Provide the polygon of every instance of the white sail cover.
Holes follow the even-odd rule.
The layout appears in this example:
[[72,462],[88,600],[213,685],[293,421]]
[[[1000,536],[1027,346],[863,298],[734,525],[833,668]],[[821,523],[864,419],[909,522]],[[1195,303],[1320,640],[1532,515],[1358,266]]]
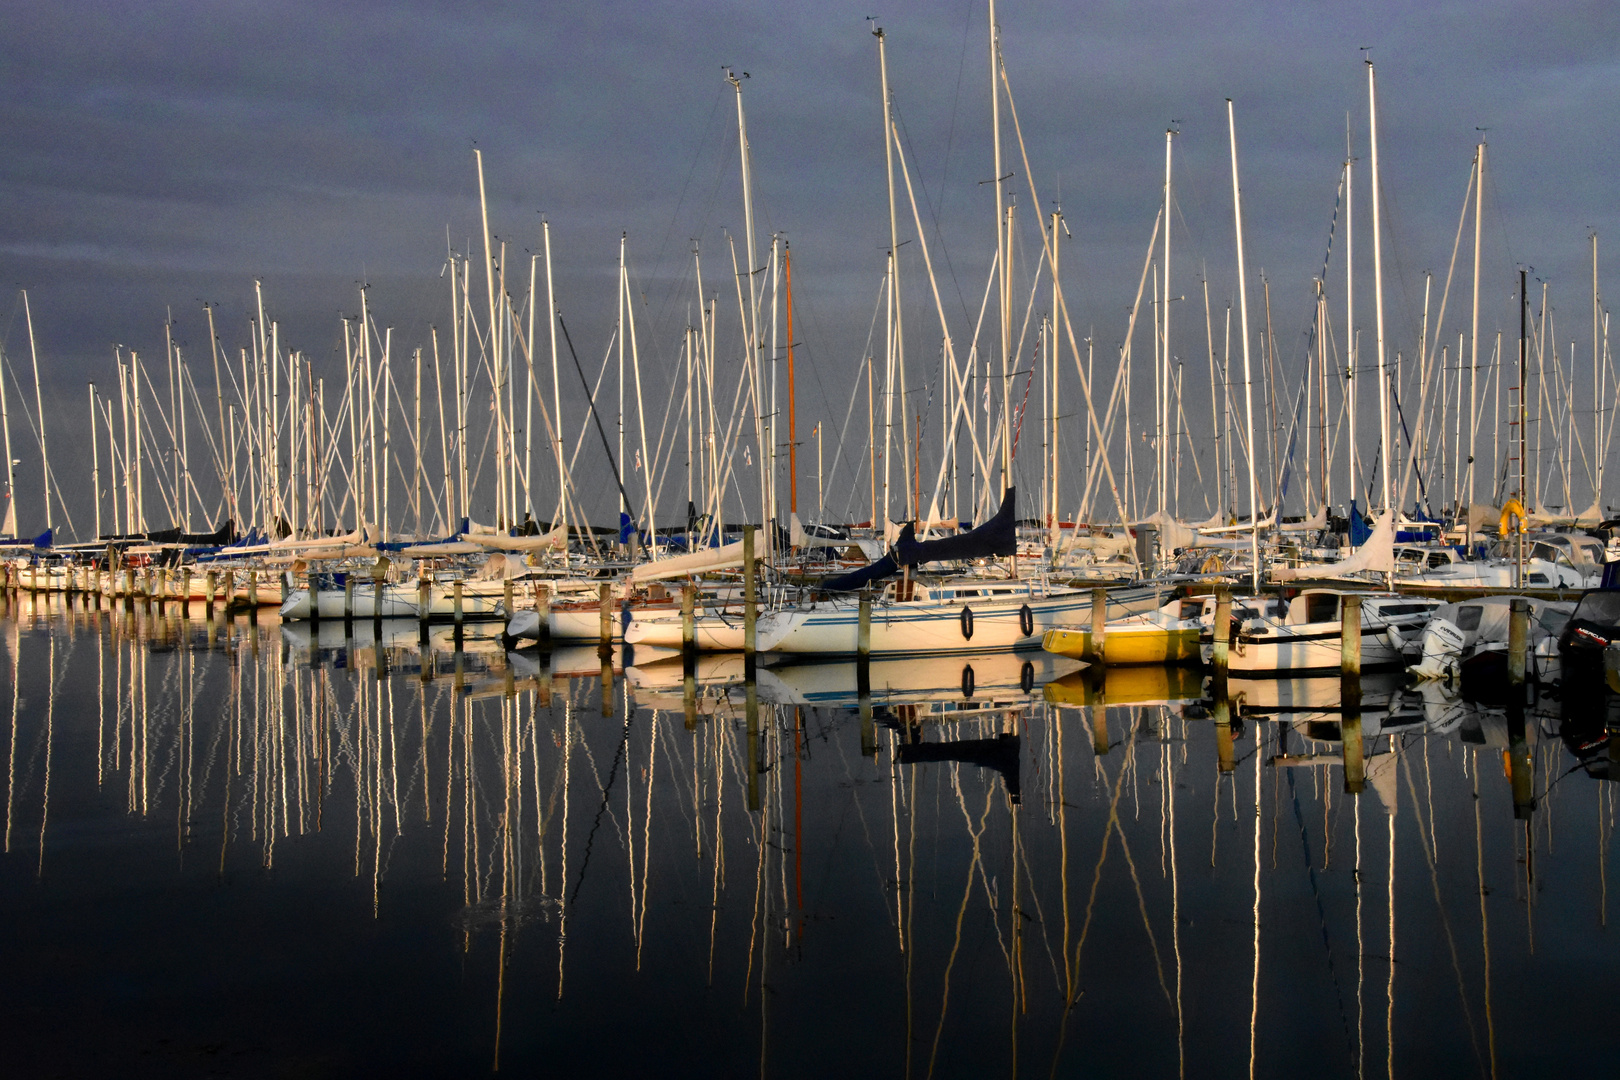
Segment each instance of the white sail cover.
[[340,548],[366,544],[365,528],[361,527],[348,534],[341,536],[307,539],[288,538],[270,543],[268,549],[274,551],[313,551],[329,548]]
[[478,533],[468,533],[461,539],[487,548],[500,551],[524,552],[550,550],[566,550],[568,545],[568,528],[564,525],[558,525],[547,533],[539,536],[491,536]]
[[708,571],[742,566],[744,561],[744,545],[742,540],[715,548],[705,548],[683,555],[638,565],[631,572],[630,580],[634,583],[684,576]]
[[1196,530],[1185,525],[1178,521],[1167,512],[1158,512],[1139,522],[1137,526],[1149,526],[1157,528],[1162,550],[1171,551],[1194,546],[1199,538]]
[[1394,536],[1395,516],[1393,511],[1386,510],[1376,517],[1374,527],[1366,542],[1344,559],[1337,562],[1297,568],[1278,567],[1269,572],[1273,581],[1316,579],[1325,576],[1340,577],[1363,572],[1392,572],[1394,568]]

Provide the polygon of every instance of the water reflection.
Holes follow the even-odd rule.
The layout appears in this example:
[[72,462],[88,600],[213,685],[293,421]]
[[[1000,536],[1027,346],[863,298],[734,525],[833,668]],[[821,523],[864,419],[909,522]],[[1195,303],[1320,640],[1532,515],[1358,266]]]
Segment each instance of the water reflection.
[[[1337,679],[1232,680],[1222,699],[1195,669],[1085,669],[1046,654],[750,667],[740,658],[508,651],[499,639],[409,624],[210,621],[195,609],[89,608],[55,596],[10,600],[3,627],[10,683],[2,895],[31,938],[8,947],[11,970],[38,972],[9,993],[48,1001],[53,957],[88,933],[105,952],[80,958],[79,972],[138,967],[129,941],[200,924],[219,928],[167,961],[201,974],[232,962],[224,936],[269,934],[306,985],[332,985],[354,1003],[399,1017],[364,1059],[368,1067],[667,1072],[701,1062],[718,1073],[948,1075],[971,1072],[1295,1075],[1305,1060],[1325,1074],[1524,1073],[1553,1036],[1577,1059],[1603,1014],[1598,984],[1569,974],[1610,970],[1605,866],[1614,820],[1607,696],[1488,710],[1437,686],[1368,677],[1351,698]],[[356,1038],[252,985],[228,1016],[181,1023],[200,1008],[177,989],[158,1029],[280,1058],[301,1038],[328,1047]],[[53,1012],[84,1072],[156,1037]],[[119,867],[119,903],[86,911],[110,863]]]

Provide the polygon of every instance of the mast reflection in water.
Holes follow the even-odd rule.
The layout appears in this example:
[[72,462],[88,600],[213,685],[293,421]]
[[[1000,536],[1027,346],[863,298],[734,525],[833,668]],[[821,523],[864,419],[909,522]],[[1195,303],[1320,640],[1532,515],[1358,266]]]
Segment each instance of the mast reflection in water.
[[1180,669],[1085,671],[1045,654],[824,665],[762,664],[752,680],[740,657],[604,663],[593,650],[506,653],[499,642],[404,625],[208,622],[200,610],[96,609],[24,595],[4,609],[5,745],[3,1032],[10,1075],[460,1074],[493,1070],[572,1075],[983,1075],[1522,1076],[1549,1060],[1598,1067],[1618,951],[1607,929],[1607,859],[1615,823],[1605,699],[1539,703],[1513,715],[1367,678],[1357,711],[1344,709],[1338,681],[1233,682],[1219,710],[1198,674]]

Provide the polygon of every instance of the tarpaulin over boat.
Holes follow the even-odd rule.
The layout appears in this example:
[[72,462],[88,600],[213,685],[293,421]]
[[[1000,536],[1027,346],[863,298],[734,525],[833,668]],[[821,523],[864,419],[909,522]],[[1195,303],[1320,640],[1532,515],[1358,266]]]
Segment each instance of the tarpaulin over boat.
[[183,544],[191,546],[222,546],[230,543],[233,538],[233,521],[227,520],[219,529],[211,533],[196,533],[186,532],[178,528],[150,531],[144,535],[148,542],[162,544]]
[[975,559],[1015,555],[1017,550],[1015,509],[1016,486],[1006,489],[1000,509],[992,518],[975,528],[959,535],[932,540],[918,541],[913,538],[914,531],[909,525],[895,545],[895,559],[900,566],[911,566],[934,561]]

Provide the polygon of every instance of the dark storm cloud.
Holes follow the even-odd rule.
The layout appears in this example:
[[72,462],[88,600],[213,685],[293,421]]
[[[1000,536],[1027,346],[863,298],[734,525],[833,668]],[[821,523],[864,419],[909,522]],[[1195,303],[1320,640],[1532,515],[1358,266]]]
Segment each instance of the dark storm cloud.
[[[867,332],[888,240],[875,45],[863,17],[875,11],[888,34],[890,75],[954,336],[967,339],[993,248],[985,5],[951,4],[596,4],[9,4],[0,109],[8,146],[0,158],[0,280],[29,289],[60,426],[81,415],[84,379],[110,380],[114,341],[161,356],[164,310],[172,305],[191,356],[207,347],[198,299],[219,302],[223,343],[242,345],[256,276],[288,346],[325,359],[342,348],[338,313],[355,311],[359,282],[409,349],[445,318],[444,244],[479,246],[473,145],[484,150],[493,230],[512,245],[511,271],[525,277],[543,211],[552,224],[560,300],[588,366],[598,360],[612,316],[619,232],[628,230],[633,271],[653,314],[653,355],[669,357],[691,295],[689,240],[701,237],[709,289],[730,288],[722,228],[742,234],[733,98],[721,65],[744,70],[762,249],[776,229],[792,241],[805,347],[816,362],[809,409],[840,422]],[[1378,62],[1392,348],[1415,349],[1425,269],[1444,276],[1479,126],[1492,145],[1486,240],[1493,326],[1510,318],[1513,265],[1527,262],[1551,282],[1568,331],[1581,330],[1589,228],[1620,241],[1614,213],[1620,15],[1612,5],[1075,4],[1000,4],[1008,69],[1042,205],[1035,209],[1009,127],[1007,169],[1026,224],[1060,200],[1075,241],[1065,249],[1065,278],[1078,334],[1095,325],[1099,346],[1121,338],[1161,192],[1165,126],[1177,124],[1176,290],[1193,297],[1205,266],[1217,308],[1235,293],[1225,98],[1235,99],[1252,276],[1270,279],[1283,349],[1309,318],[1310,278],[1319,271],[1349,126],[1357,162],[1358,323],[1372,324],[1364,45]],[[919,357],[937,353],[938,330],[915,243],[902,260]],[[1195,355],[1203,317],[1189,300],[1178,335]],[[16,364],[19,321],[0,325]],[[88,473],[64,451],[58,474]],[[914,233],[901,189],[902,239]]]

